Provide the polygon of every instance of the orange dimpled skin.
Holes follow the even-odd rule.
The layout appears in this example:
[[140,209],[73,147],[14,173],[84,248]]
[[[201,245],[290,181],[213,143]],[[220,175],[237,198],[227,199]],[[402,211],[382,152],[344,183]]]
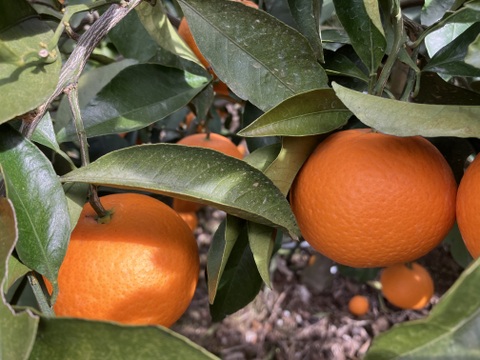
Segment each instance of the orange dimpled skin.
[[456,183],[451,169],[441,154],[432,144],[422,137],[399,137],[375,132],[369,129],[356,129],[337,132],[322,142],[307,160],[297,176],[290,192],[291,205],[304,238],[315,249],[338,263],[354,267],[381,267],[414,260],[428,253],[441,242],[453,225],[455,216]]
[[96,214],[89,204],[85,205],[78,222],[72,234],[65,258],[60,268],[58,279],[59,294],[53,309],[57,315],[98,320],[105,320],[128,324],[143,324],[170,326],[182,315],[189,305],[194,294],[199,274],[199,261],[197,245],[191,230],[176,212],[165,204],[149,196],[137,194],[116,194],[101,197],[101,202],[106,209],[114,211],[108,223],[102,224],[96,221]]
[[189,146],[194,146],[216,150],[230,156],[240,159],[242,159],[243,156],[234,143],[228,138],[222,135],[215,133],[210,133],[208,137],[206,134],[199,133],[197,134],[189,135],[181,139],[176,143]]
[[460,183],[457,195],[457,223],[464,242],[469,252],[475,259],[480,257],[480,158],[477,156],[474,161],[468,167]]
[[362,316],[368,313],[370,306],[368,298],[364,296],[360,295],[354,295],[350,300],[348,304],[349,312],[356,316]]

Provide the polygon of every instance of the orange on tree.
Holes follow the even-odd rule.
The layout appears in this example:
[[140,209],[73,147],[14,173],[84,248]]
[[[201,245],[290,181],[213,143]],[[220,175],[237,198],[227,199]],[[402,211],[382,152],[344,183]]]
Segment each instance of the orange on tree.
[[[53,308],[57,315],[98,320],[105,320],[128,324],[142,324],[170,326],[180,318],[189,305],[194,294],[199,274],[199,259],[197,245],[191,230],[178,214],[167,205],[147,195],[127,193],[104,196],[100,198],[102,205],[112,212],[110,221],[106,223],[98,223],[96,214],[88,202],[84,207],[77,224],[71,235],[70,242],[58,275],[59,293]],[[47,286],[51,292],[51,286],[47,281]]]
[[[177,144],[189,146],[194,146],[216,150],[225,154],[240,159],[244,157],[237,147],[231,140],[224,136],[216,133],[204,134],[206,133],[198,133],[196,134],[188,135],[178,141]],[[201,204],[190,201],[177,198],[174,198],[172,208],[178,212],[194,212],[199,210],[202,206]]]
[[348,308],[350,312],[351,313],[356,316],[362,316],[366,314],[369,310],[370,306],[368,298],[364,296],[360,295],[354,295],[350,300],[348,304]]
[[478,155],[468,167],[460,182],[457,195],[457,223],[464,242],[469,252],[475,259],[480,257],[480,186],[480,160]]
[[198,224],[198,217],[196,213],[197,212],[178,212],[178,213],[182,219],[186,222],[190,229],[193,231],[195,230]]
[[441,153],[428,141],[422,137],[399,137],[376,132],[370,129],[352,129],[335,133],[320,143],[304,164],[295,180],[290,193],[291,206],[305,240],[315,249],[338,263],[353,267],[381,267],[414,260],[426,254],[439,244],[454,224],[455,216],[456,183],[451,169]]
[[431,276],[425,268],[416,262],[409,264],[398,264],[390,266],[382,270],[380,277],[381,289],[383,296],[392,304],[402,309],[420,309],[426,306],[429,302],[434,292],[434,284]]

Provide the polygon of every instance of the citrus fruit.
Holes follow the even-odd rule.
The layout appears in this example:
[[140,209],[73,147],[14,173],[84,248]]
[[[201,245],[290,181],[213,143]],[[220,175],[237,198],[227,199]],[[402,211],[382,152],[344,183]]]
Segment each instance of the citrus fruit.
[[478,155],[468,167],[460,182],[457,195],[457,223],[464,242],[469,252],[475,259],[480,257],[480,186],[480,160]]
[[[123,193],[104,196],[100,198],[102,205],[107,209],[113,211],[109,222],[102,224],[96,221],[96,214],[88,202],[84,207],[78,222],[72,233],[69,245],[58,275],[59,293],[54,306],[55,313],[60,316],[113,321],[126,324],[145,324],[171,326],[182,315],[189,305],[194,294],[199,274],[199,260],[197,244],[190,229],[177,213],[164,203],[149,196],[140,194]],[[47,282],[50,292],[52,287]]]
[[430,274],[424,267],[414,262],[410,264],[399,264],[393,265],[382,270],[380,277],[380,281],[382,288],[382,294],[390,303],[402,309],[420,309],[426,306],[429,302],[434,292],[434,285]]
[[414,260],[426,254],[440,243],[454,224],[455,214],[456,183],[451,168],[438,150],[428,141],[421,137],[399,137],[376,132],[369,129],[355,129],[336,132],[320,143],[304,164],[295,180],[290,193],[291,206],[305,240],[315,249],[338,263],[353,267],[381,267]]
[[348,304],[348,308],[350,312],[351,313],[356,316],[361,316],[366,314],[369,310],[370,306],[368,298],[364,296],[360,295],[354,295],[350,300]]
[[198,224],[198,218],[196,212],[178,212],[178,213],[182,219],[186,222],[190,229],[193,231],[195,230]]
[[[178,144],[189,146],[194,146],[216,150],[225,154],[240,159],[244,157],[237,147],[231,140],[224,136],[216,133],[210,133],[208,137],[205,133],[199,133],[186,136],[178,141]],[[172,208],[178,212],[194,212],[199,210],[202,206],[201,204],[190,201],[177,198],[174,198]]]
[[187,21],[185,17],[183,17],[179,25],[178,32],[179,36],[183,39],[188,46],[196,56],[200,62],[208,71],[214,75],[214,73],[209,63],[200,51],[194,39]]

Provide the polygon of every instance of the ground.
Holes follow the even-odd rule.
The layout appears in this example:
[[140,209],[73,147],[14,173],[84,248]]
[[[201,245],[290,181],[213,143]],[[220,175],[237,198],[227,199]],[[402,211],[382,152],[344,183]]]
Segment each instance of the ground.
[[[341,360],[362,358],[376,335],[389,329],[392,325],[406,321],[426,317],[431,308],[458,277],[462,270],[451,257],[446,248],[440,246],[419,261],[431,272],[435,283],[435,294],[428,306],[420,311],[410,311],[400,310],[385,302],[376,289],[368,284],[338,272],[332,275],[331,270],[335,264],[315,253],[307,246],[302,246],[293,251],[284,250],[277,255],[272,266],[272,288],[264,288],[252,303],[218,323],[212,323],[209,313],[206,283],[202,272],[197,290],[190,307],[173,329],[225,360],[266,359],[290,360],[329,359]],[[207,207],[199,212],[199,227],[195,230],[201,253],[201,262],[204,267],[211,236],[225,214]],[[358,318],[350,314],[347,307],[349,299],[356,294],[366,295],[370,299],[371,309],[367,315]]]

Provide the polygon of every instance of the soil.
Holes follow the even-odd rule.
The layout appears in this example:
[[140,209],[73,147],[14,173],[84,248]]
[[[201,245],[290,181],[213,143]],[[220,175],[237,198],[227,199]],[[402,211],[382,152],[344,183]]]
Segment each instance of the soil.
[[[431,272],[435,283],[435,294],[428,306],[419,311],[401,310],[387,303],[373,286],[375,282],[362,281],[341,271],[330,261],[316,253],[305,242],[289,250],[287,246],[275,256],[272,266],[272,288],[264,287],[252,303],[218,323],[213,323],[210,318],[206,284],[203,271],[193,300],[185,315],[171,328],[225,360],[270,359],[306,360],[311,359],[362,359],[375,336],[387,330],[394,324],[426,317],[431,308],[458,277],[463,270],[451,257],[447,248],[440,246],[418,261]],[[225,215],[221,212],[208,207],[199,212],[199,223],[196,234],[201,254],[201,262],[204,267],[212,234]],[[355,293],[369,297],[371,307],[369,313],[359,318],[348,313],[347,302]]]

